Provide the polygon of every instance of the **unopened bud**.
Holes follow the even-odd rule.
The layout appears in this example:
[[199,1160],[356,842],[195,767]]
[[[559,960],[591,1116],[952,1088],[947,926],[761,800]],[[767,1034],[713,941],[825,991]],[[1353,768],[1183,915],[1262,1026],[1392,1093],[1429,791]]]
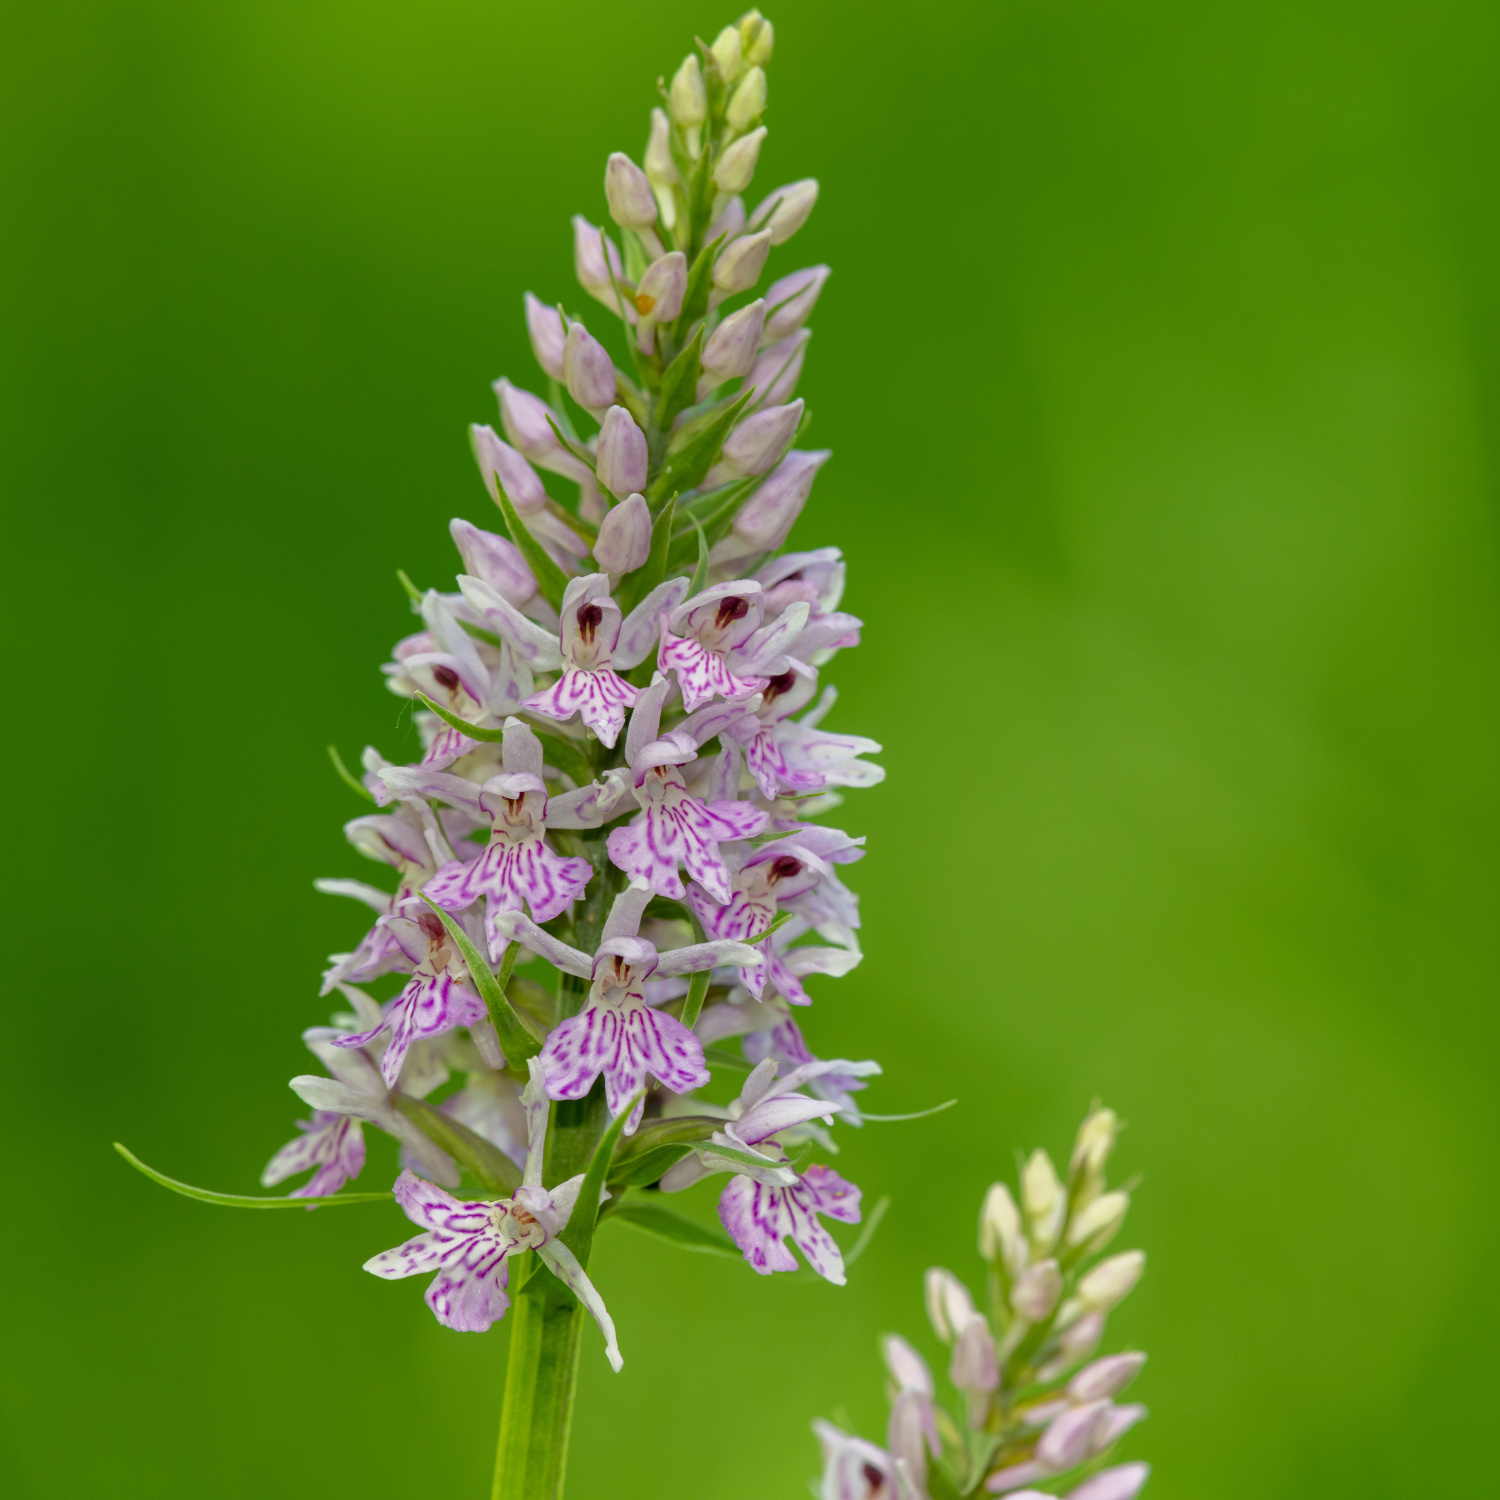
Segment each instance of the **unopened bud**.
[[602,569],[618,576],[642,567],[648,559],[650,551],[652,522],[648,506],[640,493],[634,493],[603,516],[593,550],[594,558]]
[[757,164],[761,146],[767,134],[767,127],[761,126],[732,143],[719,158],[714,170],[714,183],[720,191],[733,194],[742,192],[751,182]]
[[626,409],[613,404],[605,414],[597,444],[596,471],[598,482],[614,495],[622,497],[644,489],[647,477],[648,457],[646,438]]
[[900,1472],[903,1465],[912,1484],[904,1488],[898,1485],[897,1493],[901,1500],[914,1500],[913,1488],[917,1495],[925,1494],[929,1452],[939,1452],[940,1448],[930,1395],[908,1388],[898,1392],[893,1401],[887,1429],[888,1449]]
[[1142,1462],[1135,1462],[1111,1467],[1101,1471],[1070,1492],[1067,1500],[1135,1500],[1150,1474],[1150,1465]]
[[1055,1243],[1067,1205],[1066,1195],[1050,1158],[1044,1150],[1036,1150],[1025,1165],[1021,1180],[1022,1198],[1032,1243],[1040,1249],[1049,1249]]
[[604,180],[604,189],[611,216],[620,227],[633,230],[651,229],[657,222],[658,213],[656,201],[648,175],[624,153],[614,152],[608,158]]
[[766,293],[768,312],[763,338],[769,342],[785,338],[803,326],[813,311],[823,286],[832,270],[824,264],[794,272],[774,282]]
[[1076,1291],[1076,1300],[1086,1308],[1107,1313],[1127,1296],[1137,1283],[1143,1272],[1146,1258],[1144,1251],[1134,1250],[1113,1256],[1097,1265],[1079,1281]]
[[482,530],[466,520],[455,518],[450,521],[450,533],[460,554],[464,572],[480,578],[494,588],[511,604],[520,607],[536,594],[538,585],[518,548],[509,539]]
[[743,66],[742,41],[738,27],[726,26],[716,38],[710,49],[726,85],[738,76]]
[[1063,1279],[1057,1262],[1051,1258],[1026,1268],[1018,1278],[1011,1292],[1011,1306],[1018,1316],[1031,1323],[1039,1323],[1048,1317],[1056,1305],[1062,1289]]
[[563,379],[563,352],[566,335],[561,316],[556,308],[547,306],[528,291],[524,296],[525,316],[531,345],[539,366],[551,378],[559,380]]
[[1075,1402],[1085,1402],[1113,1397],[1133,1380],[1146,1361],[1145,1353],[1129,1352],[1106,1357],[1092,1362],[1074,1376],[1067,1388],[1067,1394]]
[[[546,493],[542,481],[519,449],[540,450],[544,432],[546,442],[555,447],[555,438],[545,424],[546,405],[530,393],[519,390],[503,380],[496,385],[501,407],[502,424],[515,447],[508,446],[488,425],[473,424],[470,429],[471,446],[490,496],[498,503],[497,473],[511,503],[519,513],[533,511],[545,505]],[[540,408],[541,418],[539,431],[536,408]]]
[[772,243],[779,246],[787,241],[807,220],[817,200],[819,189],[817,180],[809,177],[776,189],[759,204],[748,222],[752,230],[768,226],[772,231]]
[[745,74],[735,89],[727,107],[726,118],[731,129],[742,132],[763,113],[767,100],[767,88],[766,75],[761,67],[752,67]]
[[583,407],[595,411],[610,406],[615,400],[617,389],[616,375],[608,351],[587,330],[581,322],[574,322],[569,327],[564,349],[564,378],[570,395]]
[[774,47],[774,26],[762,16],[758,9],[750,9],[738,22],[742,55],[746,63],[763,66],[770,61]]
[[724,318],[706,342],[701,358],[703,372],[717,382],[748,374],[754,364],[764,322],[765,304],[762,298]]
[[1035,1459],[1053,1472],[1061,1473],[1078,1465],[1088,1455],[1095,1430],[1106,1410],[1107,1402],[1097,1401],[1066,1410],[1048,1425],[1035,1449]]
[[643,274],[634,299],[636,308],[642,317],[648,317],[659,323],[669,322],[680,314],[685,295],[688,273],[686,258],[682,251],[672,251],[652,262]]
[[1095,1457],[1105,1452],[1136,1424],[1147,1417],[1148,1409],[1140,1402],[1118,1406],[1110,1405],[1106,1407],[1091,1436],[1088,1457]]
[[807,342],[811,336],[810,330],[802,329],[788,339],[761,349],[745,382],[746,387],[754,387],[756,392],[753,403],[756,408],[785,404],[792,400],[804,364]]
[[651,110],[651,130],[644,156],[644,169],[649,180],[658,189],[668,188],[679,183],[681,179],[671,148],[671,124],[665,112],[659,106]]
[[1106,1108],[1093,1110],[1082,1124],[1077,1135],[1070,1163],[1070,1174],[1083,1174],[1092,1178],[1100,1178],[1117,1136],[1119,1128],[1118,1118],[1113,1110]]
[[925,1360],[907,1341],[896,1335],[885,1335],[881,1342],[884,1360],[891,1375],[901,1390],[917,1390],[931,1398],[934,1392],[933,1379]]
[[1019,1275],[1025,1267],[1028,1257],[1020,1213],[1007,1186],[1001,1182],[991,1185],[984,1201],[979,1221],[979,1246],[982,1257],[989,1261],[1003,1260],[1012,1277]]
[[782,545],[806,502],[818,471],[831,455],[831,450],[804,451],[792,450],[759,486],[735,516],[732,535],[751,550],[770,550]]
[[1069,1246],[1088,1244],[1093,1252],[1102,1249],[1117,1231],[1123,1222],[1129,1207],[1129,1195],[1123,1191],[1113,1191],[1094,1198],[1074,1216],[1068,1227],[1067,1242]]
[[[1055,1379],[1090,1356],[1101,1341],[1105,1325],[1104,1316],[1097,1312],[1086,1312],[1074,1318],[1061,1334],[1054,1355],[1038,1370],[1038,1379],[1045,1381]],[[1075,1304],[1069,1302],[1059,1315],[1059,1324],[1064,1321],[1064,1313]]]
[[929,1268],[924,1279],[924,1292],[927,1311],[935,1333],[945,1342],[951,1342],[959,1331],[977,1315],[973,1302],[966,1288],[949,1272],[942,1268]]
[[630,295],[633,289],[626,280],[618,249],[603,231],[581,215],[575,215],[573,219],[575,272],[580,286],[611,310],[633,321],[635,316],[634,306]]
[[705,231],[704,243],[710,245],[723,238],[727,246],[744,231],[746,223],[746,212],[742,198],[736,195],[726,205]]
[[670,87],[668,102],[673,120],[678,126],[686,128],[701,125],[707,116],[707,96],[699,62],[696,54],[688,54],[673,77]]
[[981,1426],[987,1414],[989,1396],[999,1385],[999,1372],[996,1348],[992,1333],[985,1319],[976,1314],[958,1332],[949,1369],[949,1378],[953,1385],[970,1397],[969,1416],[971,1426]]
[[[771,248],[769,231],[764,231],[739,237],[730,243],[721,253],[715,263],[712,275],[713,285],[728,297],[749,289],[758,281]],[[757,342],[764,328],[757,328]]]
[[733,430],[722,449],[722,461],[735,475],[744,476],[765,473],[778,463],[795,435],[804,410],[804,403],[800,399],[788,405],[761,410],[742,420]]

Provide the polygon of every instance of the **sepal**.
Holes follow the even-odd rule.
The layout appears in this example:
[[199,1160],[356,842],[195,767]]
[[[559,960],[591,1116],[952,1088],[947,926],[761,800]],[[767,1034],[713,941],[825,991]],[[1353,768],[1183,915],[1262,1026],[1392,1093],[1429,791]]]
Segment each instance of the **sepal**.
[[305,1209],[390,1199],[390,1192],[368,1192],[342,1193],[318,1197],[237,1195],[220,1193],[192,1186],[162,1174],[146,1165],[120,1143],[116,1142],[113,1148],[134,1168],[155,1182],[186,1197],[223,1206],[246,1208],[301,1208]]

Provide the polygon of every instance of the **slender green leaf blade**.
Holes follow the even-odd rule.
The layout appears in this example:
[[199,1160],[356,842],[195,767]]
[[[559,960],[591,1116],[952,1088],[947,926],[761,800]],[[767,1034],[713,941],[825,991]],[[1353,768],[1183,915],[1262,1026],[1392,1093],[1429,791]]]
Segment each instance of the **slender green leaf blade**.
[[867,1249],[887,1212],[891,1208],[892,1199],[888,1194],[880,1198],[869,1213],[853,1246],[844,1255],[844,1264],[846,1269],[854,1263]]
[[656,424],[663,443],[667,440],[673,422],[678,415],[697,401],[697,384],[701,374],[701,355],[704,339],[704,328],[700,325],[693,338],[679,353],[664,373],[657,405]]
[[435,714],[451,727],[478,741],[490,743],[499,743],[503,738],[503,730],[498,728],[488,728],[475,725],[464,720],[443,707],[418,690],[416,696],[426,708]]
[[398,1093],[395,1097],[396,1106],[435,1142],[467,1168],[485,1191],[500,1195],[511,1195],[522,1182],[522,1170],[494,1144],[425,1101]]
[[924,1110],[907,1113],[893,1114],[867,1114],[861,1110],[859,1117],[863,1120],[878,1122],[905,1122],[923,1119],[944,1111],[956,1105],[958,1100],[954,1098]]
[[625,1124],[633,1112],[640,1096],[639,1092],[629,1099],[601,1136],[592,1156],[574,1208],[567,1225],[559,1237],[586,1269],[590,1258],[601,1196]]
[[689,597],[695,596],[707,586],[709,567],[709,544],[703,528],[696,516],[689,516],[697,533],[698,551],[697,563],[689,591]]
[[631,1200],[622,1204],[611,1213],[610,1218],[627,1224],[652,1237],[686,1250],[731,1258],[741,1258],[741,1253],[730,1238],[721,1231],[700,1224],[666,1207]]
[[609,1181],[611,1188],[631,1186],[645,1187],[659,1180],[674,1165],[685,1156],[690,1148],[684,1145],[668,1145],[655,1148],[639,1156],[633,1156],[623,1167],[617,1164],[611,1171]]
[[512,541],[521,552],[537,580],[542,594],[555,609],[560,609],[567,580],[562,571],[526,528],[509,497],[497,472],[495,479],[499,505]]
[[[685,339],[687,331],[696,322],[704,317],[712,289],[712,272],[719,249],[725,237],[722,233],[716,240],[703,246],[690,267],[682,310],[674,326],[674,337],[679,341]],[[706,166],[701,158],[694,179],[706,174]]]
[[257,1209],[296,1208],[306,1209],[382,1200],[392,1201],[391,1192],[363,1192],[335,1194],[322,1197],[264,1196],[224,1194],[192,1186],[158,1172],[141,1161],[119,1142],[113,1144],[116,1151],[137,1170],[158,1184],[189,1198],[222,1206]]
[[519,1014],[510,1004],[493,971],[454,916],[424,895],[422,899],[440,919],[463,957],[494,1022],[501,1048],[506,1058],[508,1072],[517,1077],[526,1077],[525,1060],[541,1051],[541,1044]]
[[752,389],[741,394],[708,423],[679,450],[668,455],[668,462],[652,485],[658,496],[670,488],[680,493],[697,485],[709,471],[735,422],[754,393]]
[[375,799],[373,793],[348,770],[336,746],[331,744],[327,746],[327,752],[336,772],[345,783],[361,797],[373,803]]

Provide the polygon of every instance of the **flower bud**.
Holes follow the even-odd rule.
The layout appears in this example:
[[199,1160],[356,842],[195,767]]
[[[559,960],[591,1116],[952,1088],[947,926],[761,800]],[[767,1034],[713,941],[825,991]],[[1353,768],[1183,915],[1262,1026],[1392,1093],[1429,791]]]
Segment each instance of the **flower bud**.
[[[933,1412],[931,1396],[914,1389],[907,1388],[898,1392],[892,1403],[887,1432],[888,1450],[900,1469],[903,1464],[917,1494],[925,1494],[929,1451],[935,1455],[941,1451]],[[898,1496],[911,1497],[911,1489],[898,1488]]]
[[1051,1381],[1090,1356],[1101,1341],[1105,1325],[1103,1314],[1088,1311],[1073,1319],[1060,1335],[1056,1352],[1038,1372],[1038,1379],[1045,1381]]
[[671,321],[680,314],[685,295],[688,273],[686,258],[682,251],[672,251],[653,261],[642,275],[635,298],[636,308],[642,317],[648,317],[659,323]]
[[556,308],[547,306],[528,291],[524,296],[525,317],[532,349],[540,367],[551,378],[561,380],[563,376],[563,349],[566,336],[561,317]]
[[[713,285],[726,295],[733,295],[747,290],[755,284],[764,268],[771,246],[769,231],[764,230],[754,234],[741,236],[730,243],[720,254],[715,263],[712,275]],[[763,325],[757,327],[757,345],[763,330]]]
[[770,61],[774,46],[774,26],[762,16],[758,9],[750,9],[738,22],[742,56],[747,64],[763,66]]
[[1062,1276],[1057,1262],[1051,1258],[1031,1266],[1022,1272],[1011,1292],[1011,1306],[1018,1316],[1031,1323],[1039,1323],[1049,1316],[1056,1305],[1062,1289]]
[[1129,1194],[1116,1190],[1095,1198],[1075,1215],[1069,1225],[1066,1239],[1069,1246],[1089,1244],[1092,1252],[1101,1249],[1118,1230],[1123,1222],[1129,1207]]
[[916,1390],[931,1398],[935,1390],[932,1375],[924,1359],[906,1340],[896,1335],[885,1335],[881,1342],[883,1358],[891,1375],[901,1390]]
[[785,338],[803,326],[813,311],[823,286],[832,270],[824,264],[794,272],[774,282],[766,293],[768,312],[763,339],[768,342]]
[[721,460],[734,475],[746,476],[768,472],[780,460],[794,436],[803,414],[804,404],[800,399],[788,405],[761,410],[740,421],[723,445]]
[[1035,1449],[1035,1459],[1053,1473],[1061,1473],[1078,1465],[1089,1454],[1094,1433],[1107,1408],[1107,1402],[1097,1401],[1078,1407],[1070,1408],[1052,1421],[1045,1430]]
[[726,118],[730,128],[737,132],[743,131],[763,113],[767,100],[767,88],[766,75],[761,67],[752,67],[745,74],[735,89],[727,107]]
[[634,322],[635,313],[631,295],[633,288],[626,280],[618,249],[608,236],[581,215],[573,216],[575,273],[581,286],[609,309]]
[[1150,1466],[1142,1461],[1111,1467],[1101,1471],[1070,1491],[1067,1500],[1135,1500],[1149,1476]]
[[817,199],[819,188],[817,180],[809,177],[776,189],[759,204],[749,220],[751,229],[769,227],[772,231],[772,243],[779,246],[788,240],[807,220]]
[[709,226],[704,235],[704,244],[712,244],[722,236],[726,238],[726,244],[731,242],[743,232],[746,224],[746,213],[743,201],[740,197],[734,196]]
[[581,322],[574,322],[569,326],[564,351],[564,377],[569,393],[581,406],[594,411],[610,406],[615,400],[617,389],[616,377],[611,358],[604,346],[591,336]]
[[725,83],[731,83],[743,68],[742,41],[738,27],[726,26],[716,38],[710,49]]
[[742,192],[750,184],[757,164],[761,146],[767,134],[767,128],[762,126],[732,143],[719,158],[714,171],[714,184],[720,191],[733,194]]
[[754,364],[764,321],[765,305],[761,298],[726,317],[707,340],[701,356],[702,370],[716,383],[748,374]]
[[1106,1451],[1136,1424],[1147,1417],[1148,1409],[1140,1402],[1118,1406],[1107,1405],[1091,1436],[1088,1457],[1094,1457]]
[[632,571],[644,565],[649,556],[652,530],[652,522],[648,506],[640,493],[634,493],[602,518],[593,552],[595,560],[604,571],[618,576]]
[[770,550],[782,545],[806,502],[818,471],[831,455],[831,450],[804,451],[792,450],[760,485],[736,514],[733,524],[733,536],[749,550]]
[[1080,1403],[1112,1397],[1130,1384],[1146,1361],[1145,1353],[1131,1352],[1106,1357],[1093,1362],[1077,1373],[1067,1387],[1068,1398]]
[[802,370],[810,331],[803,329],[788,339],[761,349],[746,380],[746,387],[755,387],[756,393],[753,402],[755,408],[784,404],[792,400]]
[[1124,1299],[1138,1282],[1143,1272],[1146,1258],[1144,1251],[1135,1250],[1113,1256],[1097,1265],[1080,1280],[1076,1290],[1076,1300],[1087,1309],[1106,1313]]
[[1019,1210],[1007,1186],[996,1182],[988,1191],[981,1212],[979,1226],[979,1245],[981,1256],[988,1261],[1002,1260],[1013,1277],[1018,1276],[1025,1267],[1028,1257]]
[[538,585],[518,548],[507,538],[484,531],[464,519],[454,518],[450,523],[450,533],[460,554],[465,573],[478,577],[493,587],[510,603],[518,607],[524,604],[536,594]]
[[929,1268],[924,1279],[924,1293],[928,1315],[936,1334],[945,1342],[951,1342],[957,1334],[977,1313],[967,1289],[949,1272],[942,1268]]
[[1032,1154],[1024,1169],[1021,1180],[1022,1202],[1025,1208],[1032,1243],[1040,1250],[1050,1249],[1056,1240],[1067,1205],[1066,1195],[1050,1158],[1044,1150],[1038,1150]]
[[651,229],[657,221],[658,209],[650,181],[645,172],[623,153],[615,152],[608,157],[604,182],[605,195],[611,216],[619,227],[634,230]]
[[969,1397],[969,1422],[974,1428],[982,1425],[988,1412],[989,1396],[999,1386],[999,1370],[995,1343],[987,1321],[976,1313],[958,1332],[949,1369],[949,1378],[953,1385]]
[[[502,380],[496,384],[501,405],[502,423],[515,448],[508,445],[487,425],[472,424],[470,428],[471,446],[490,496],[498,502],[497,474],[511,503],[519,513],[540,509],[545,503],[546,493],[541,480],[525,457],[516,448],[540,448],[542,431],[548,443],[555,447],[555,438],[545,423],[546,405],[529,393],[521,391]],[[536,406],[541,408],[541,428],[538,432]]]
[[624,407],[613,404],[605,414],[598,440],[596,470],[598,482],[614,495],[622,497],[644,489],[647,476],[648,458],[646,438]]
[[671,125],[666,114],[659,106],[651,110],[651,130],[643,160],[645,172],[654,187],[661,189],[673,186],[680,182],[680,174],[672,154],[670,137]]
[[701,125],[707,116],[707,95],[698,59],[695,54],[688,54],[673,77],[669,91],[668,102],[673,121],[679,126],[686,128]]

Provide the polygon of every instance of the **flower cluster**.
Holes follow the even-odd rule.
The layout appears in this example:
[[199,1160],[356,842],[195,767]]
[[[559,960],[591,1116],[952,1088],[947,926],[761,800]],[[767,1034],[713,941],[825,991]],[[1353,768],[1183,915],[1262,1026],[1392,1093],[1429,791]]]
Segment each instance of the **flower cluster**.
[[[754,10],[682,62],[653,113],[643,163],[611,154],[602,186],[614,230],[574,217],[574,270],[595,314],[526,293],[523,310],[543,387],[495,381],[500,422],[470,430],[491,522],[451,521],[460,566],[452,589],[409,590],[420,627],[397,644],[384,671],[389,689],[412,703],[423,749],[406,765],[367,748],[354,787],[378,806],[345,828],[354,849],[393,871],[394,890],[345,879],[318,884],[373,908],[375,923],[351,952],[333,956],[323,984],[353,1008],[304,1038],[329,1073],[292,1081],[314,1112],[265,1170],[267,1185],[311,1169],[297,1196],[334,1195],[364,1167],[364,1124],[396,1136],[403,1153],[394,1199],[423,1232],[365,1266],[385,1279],[431,1273],[427,1305],[451,1329],[485,1330],[511,1305],[513,1260],[530,1252],[595,1315],[618,1368],[613,1328],[585,1269],[595,1224],[612,1217],[684,1236],[717,1234],[662,1203],[713,1174],[729,1175],[718,1201],[726,1248],[763,1274],[797,1268],[790,1241],[828,1281],[844,1281],[843,1254],[825,1222],[858,1223],[861,1191],[811,1154],[835,1150],[830,1125],[862,1122],[854,1097],[877,1064],[815,1057],[794,1014],[814,1002],[813,976],[845,975],[860,960],[858,904],[838,870],[863,856],[863,839],[821,823],[848,788],[879,782],[875,742],[821,727],[836,694],[822,679],[837,653],[860,643],[861,621],[840,609],[846,568],[839,549],[784,550],[828,453],[796,446],[809,418],[797,390],[827,266],[793,268],[765,285],[770,257],[806,223],[819,191],[810,178],[745,201],[762,150],[772,27]],[[737,1099],[718,1104],[702,1095],[726,1071],[743,1080]],[[566,1137],[547,1125],[561,1101],[571,1109]]]
[[986,1494],[1029,1500],[1065,1493],[1069,1500],[1134,1500],[1150,1473],[1145,1462],[1109,1463],[1117,1441],[1147,1414],[1144,1406],[1114,1400],[1135,1378],[1147,1356],[1133,1351],[1096,1358],[1109,1313],[1133,1288],[1144,1270],[1145,1254],[1135,1250],[1097,1259],[1122,1225],[1129,1205],[1129,1188],[1108,1189],[1104,1170],[1119,1128],[1114,1111],[1095,1107],[1080,1128],[1065,1179],[1044,1151],[1033,1152],[1020,1175],[1020,1204],[1003,1183],[990,1187],[979,1218],[979,1251],[987,1266],[985,1294],[978,1304],[964,1283],[945,1268],[929,1269],[924,1289],[932,1331],[952,1350],[947,1375],[958,1399],[952,1412],[937,1404],[932,1372],[915,1347],[894,1334],[882,1340],[891,1408],[885,1448],[845,1432],[823,1420],[813,1424],[825,1457],[819,1500],[922,1500]]

